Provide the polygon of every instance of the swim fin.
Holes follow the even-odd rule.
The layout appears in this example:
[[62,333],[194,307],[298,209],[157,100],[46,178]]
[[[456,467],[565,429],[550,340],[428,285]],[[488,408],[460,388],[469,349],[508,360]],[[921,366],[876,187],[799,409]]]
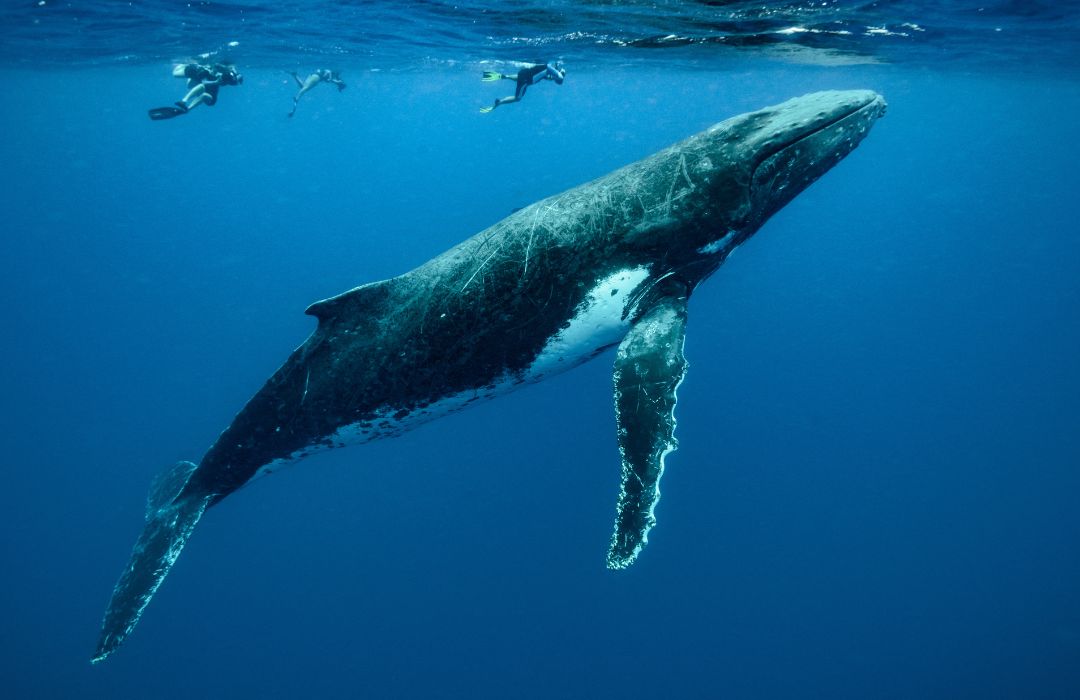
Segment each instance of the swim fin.
[[490,113],[495,108],[491,106],[480,107],[479,111],[481,114],[485,114]]
[[166,106],[168,107],[163,107],[151,109],[148,113],[151,120],[159,120],[170,119],[180,115],[185,114],[188,110],[185,108],[177,106]]
[[487,82],[500,80],[504,77],[501,73],[490,71],[484,71],[481,81]]

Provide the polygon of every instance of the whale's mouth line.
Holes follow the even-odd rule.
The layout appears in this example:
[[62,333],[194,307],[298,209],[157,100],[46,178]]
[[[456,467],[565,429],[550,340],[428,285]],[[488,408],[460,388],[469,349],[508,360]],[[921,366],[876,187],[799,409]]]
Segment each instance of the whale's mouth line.
[[844,121],[857,115],[881,102],[880,98],[875,98],[862,105],[842,114],[806,133],[763,154],[755,163],[751,171],[749,182],[752,191],[758,169],[768,160],[790,148]]

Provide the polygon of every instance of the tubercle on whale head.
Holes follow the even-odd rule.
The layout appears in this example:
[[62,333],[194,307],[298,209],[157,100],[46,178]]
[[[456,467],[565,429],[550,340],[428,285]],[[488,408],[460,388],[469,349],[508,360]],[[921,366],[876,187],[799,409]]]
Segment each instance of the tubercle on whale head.
[[770,122],[768,136],[758,144],[750,181],[750,192],[754,210],[754,218],[762,222],[789,202],[856,148],[866,136],[876,120],[885,114],[886,104],[881,96],[869,90],[816,93],[779,105]]
[[672,183],[666,192],[669,222],[653,222],[652,236],[666,237],[668,246],[702,255],[723,257],[753,234],[771,216],[853,150],[867,134],[874,121],[884,114],[886,104],[881,96],[869,90],[818,92],[724,121],[676,145],[655,157],[667,160],[658,167]]

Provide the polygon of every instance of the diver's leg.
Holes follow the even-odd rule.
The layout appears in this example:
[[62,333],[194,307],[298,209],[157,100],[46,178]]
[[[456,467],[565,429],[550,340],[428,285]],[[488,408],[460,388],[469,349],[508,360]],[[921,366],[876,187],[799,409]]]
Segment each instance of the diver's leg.
[[507,96],[509,97],[499,98],[495,100],[492,106],[488,107],[482,107],[480,110],[481,113],[489,113],[501,105],[518,101],[518,98],[514,96]]
[[216,97],[212,92],[204,90],[198,94],[190,103],[186,104],[189,111],[200,105],[204,104],[208,106],[213,106],[216,102]]
[[196,106],[201,102],[201,99],[206,92],[205,87],[201,82],[192,88],[188,92],[177,104],[182,106],[186,109],[190,110]]
[[301,80],[296,72],[290,72],[290,73],[296,82],[298,86],[302,88],[304,84],[302,80]]
[[300,85],[300,89],[295,98],[298,99],[318,84],[321,80],[317,74],[312,74],[303,81],[299,83]]
[[305,81],[301,86],[301,88],[293,99],[294,102],[292,110],[288,116],[292,117],[296,110],[300,98],[314,86],[316,82]]

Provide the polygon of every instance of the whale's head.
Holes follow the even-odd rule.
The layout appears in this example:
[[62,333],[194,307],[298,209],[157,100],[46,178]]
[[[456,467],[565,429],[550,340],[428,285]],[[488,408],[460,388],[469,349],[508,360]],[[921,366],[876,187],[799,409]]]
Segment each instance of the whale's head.
[[791,100],[771,109],[748,115],[749,127],[745,135],[746,161],[750,166],[749,191],[752,218],[763,221],[781,208],[853,150],[865,138],[874,122],[885,113],[886,103],[880,95],[868,90],[817,93]]
[[886,103],[880,95],[868,90],[820,92],[792,99],[779,105],[729,119],[696,136],[697,171],[704,160],[713,167],[697,194],[697,205],[708,213],[695,244],[702,253],[725,256],[736,246],[754,233],[767,219],[835,165],[860,143],[876,120],[885,113]]

